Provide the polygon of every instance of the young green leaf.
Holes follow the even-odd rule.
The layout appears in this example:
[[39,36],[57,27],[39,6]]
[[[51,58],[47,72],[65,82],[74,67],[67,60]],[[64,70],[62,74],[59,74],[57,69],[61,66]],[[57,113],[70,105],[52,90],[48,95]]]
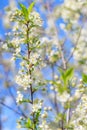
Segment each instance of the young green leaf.
[[66,71],[64,71],[61,69],[59,69],[61,75],[61,79],[62,79],[65,85],[67,85],[68,79],[69,81],[72,77],[74,72],[74,69],[72,68],[67,69]]
[[25,122],[25,128],[32,128],[32,123],[30,117],[29,119],[28,117],[27,122]]
[[60,75],[61,80],[65,83],[63,84],[66,84],[66,80],[65,73],[62,69],[59,69]]
[[28,10],[28,16],[30,14],[35,4],[35,2],[32,2],[29,7]]
[[27,122],[30,127],[31,125],[31,121],[29,117],[27,121]]
[[67,79],[71,79],[73,75],[74,71],[74,69],[72,68],[68,68],[70,69],[66,70],[65,75]]
[[83,73],[82,76],[83,82],[87,84],[87,75]]
[[19,3],[21,9],[25,19],[28,20],[28,10],[27,9],[23,4]]

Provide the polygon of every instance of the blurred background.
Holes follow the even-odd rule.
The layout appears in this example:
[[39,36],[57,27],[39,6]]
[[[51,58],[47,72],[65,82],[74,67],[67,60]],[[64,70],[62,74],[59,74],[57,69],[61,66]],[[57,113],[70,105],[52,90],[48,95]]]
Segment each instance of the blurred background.
[[[42,47],[41,51],[43,58],[44,63],[45,65],[42,70],[42,72],[44,79],[48,80],[52,80],[57,79],[58,74],[58,67],[62,68],[64,66],[63,65],[60,54],[58,50],[58,44],[56,43],[60,43],[61,47],[63,47],[59,49],[63,49],[64,56],[67,61],[67,66],[73,66],[76,70],[76,76],[80,77],[81,76],[81,72],[83,72],[87,73],[87,42],[87,32],[86,34],[87,28],[87,13],[86,15],[87,9],[87,4],[82,5],[81,0],[78,4],[74,3],[79,1],[79,0],[73,0],[76,1],[71,3],[70,4],[69,0],[36,0],[36,4],[34,8],[37,12],[39,12],[41,17],[43,21],[43,26],[41,30],[40,29]],[[11,31],[12,25],[9,18],[10,14],[10,10],[11,11],[15,10],[15,8],[19,7],[18,3],[21,2],[28,7],[32,1],[33,0],[1,0],[0,3],[0,130],[17,130],[16,126],[16,122],[19,117],[21,116],[25,116],[29,108],[30,111],[30,106],[26,105],[21,107],[17,106],[16,101],[17,86],[15,82],[15,76],[17,73],[20,66],[19,63],[20,63],[19,59],[14,62],[11,61],[12,56],[12,52],[10,52],[6,51],[6,37],[7,33]],[[62,110],[61,105],[57,103],[57,98],[55,92],[52,91],[49,84],[45,85],[47,91],[39,94],[40,98],[45,97],[45,104],[48,104],[54,107],[54,116],[51,112],[49,118],[51,121],[59,110],[58,107]],[[81,47],[77,46],[77,51],[75,51],[74,55],[72,55],[73,49],[78,44],[78,40]],[[71,7],[69,6],[72,5]]]

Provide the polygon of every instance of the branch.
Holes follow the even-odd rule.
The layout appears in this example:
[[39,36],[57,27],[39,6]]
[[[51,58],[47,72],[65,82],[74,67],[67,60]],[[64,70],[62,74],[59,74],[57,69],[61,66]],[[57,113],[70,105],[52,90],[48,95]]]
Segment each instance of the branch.
[[19,106],[18,107],[14,96],[10,88],[9,87],[9,92],[14,102],[17,107],[21,112],[22,115],[27,118],[27,117],[24,113]]
[[7,108],[11,110],[17,114],[22,116],[26,118],[27,118],[27,117],[16,110],[2,102],[1,100],[0,103],[0,104]]
[[[29,40],[29,34],[30,28],[29,27],[29,23],[28,21],[26,25],[27,27],[27,47],[28,51],[27,49],[28,55],[28,62],[30,60],[30,56],[31,52],[29,43],[28,38]],[[33,105],[33,101],[34,101],[33,97],[33,93],[32,82],[30,85],[31,100],[31,104]],[[29,66],[28,73],[30,76],[30,80],[32,78],[31,75],[30,65]],[[36,123],[34,119],[34,112],[32,116],[33,116],[33,122],[35,126]],[[31,129],[34,130],[34,128]],[[31,64],[32,64],[32,63],[31,62]]]
[[76,49],[79,42],[79,39],[81,35],[82,30],[82,26],[80,29],[80,31],[78,37],[76,41],[75,46],[71,54],[67,60],[66,63],[68,63],[72,57]]
[[[59,110],[57,100],[57,95],[55,91],[54,92],[54,102],[57,114],[59,113]],[[52,79],[54,82],[54,66],[52,65],[51,69],[52,67]]]

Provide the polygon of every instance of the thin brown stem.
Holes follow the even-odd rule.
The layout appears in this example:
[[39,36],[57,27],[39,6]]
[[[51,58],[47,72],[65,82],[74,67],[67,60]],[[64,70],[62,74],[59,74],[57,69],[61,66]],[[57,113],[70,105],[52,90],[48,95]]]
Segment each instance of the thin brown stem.
[[[30,52],[31,54],[29,43],[28,41],[29,37],[29,28],[28,24],[30,23],[27,23],[27,42],[28,54],[28,62],[30,58]],[[33,95],[32,84],[30,84],[31,97],[31,101],[33,105]],[[29,66],[29,70],[28,70],[30,77],[31,80],[31,74],[30,65]],[[33,63],[29,63],[31,64]]]
[[[28,55],[28,60],[29,62],[31,52],[29,44],[29,39],[28,41],[29,37],[29,30],[30,32],[29,25],[29,21],[27,24],[27,43]],[[30,87],[31,99],[31,103],[33,106],[33,92],[32,83],[30,83]],[[31,71],[30,64],[33,64],[31,63],[30,62],[28,72],[31,80]],[[34,116],[34,112],[33,115],[33,122],[35,125]],[[33,128],[31,129],[33,130]]]

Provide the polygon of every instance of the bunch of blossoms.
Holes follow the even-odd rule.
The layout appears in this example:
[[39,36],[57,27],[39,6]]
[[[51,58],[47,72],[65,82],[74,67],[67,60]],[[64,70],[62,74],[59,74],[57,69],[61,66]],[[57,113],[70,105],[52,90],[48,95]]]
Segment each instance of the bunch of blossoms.
[[[72,113],[73,109],[75,112],[76,107],[78,107],[78,102],[80,99],[83,93],[84,93],[86,89],[87,88],[83,86],[82,79],[80,79],[79,73],[77,76],[76,70],[81,70],[82,70],[82,67],[84,68],[84,72],[86,72],[86,70],[84,66],[86,66],[86,59],[84,64],[82,59],[86,58],[86,34],[87,33],[83,34],[84,30],[86,31],[86,26],[81,25],[83,24],[86,25],[86,11],[87,1],[83,0],[85,1],[71,0],[72,1],[65,0],[63,4],[55,7],[57,8],[52,9],[52,6],[50,9],[50,2],[45,3],[44,13],[47,17],[47,27],[45,30],[45,32],[47,36],[45,39],[44,37],[42,42],[46,43],[44,46],[45,58],[47,62],[47,67],[50,67],[52,70],[51,76],[52,80],[50,82],[50,87],[52,91],[49,94],[52,100],[51,100],[55,108],[53,108],[57,111],[56,114],[56,122],[57,126],[52,129],[56,129],[58,128],[62,130],[66,129],[70,130],[75,128],[71,128],[69,124],[72,119],[73,111]],[[58,37],[59,35],[59,28],[64,31],[65,35],[62,39],[62,40]],[[59,25],[58,29],[56,25],[56,19],[57,21],[59,17],[63,19],[63,23]],[[77,67],[78,63],[79,65],[79,60],[82,60],[82,66],[81,68],[81,64],[79,69]],[[69,44],[71,48],[67,48],[67,44]],[[73,61],[69,62],[72,57],[74,58]],[[74,68],[70,67],[71,65],[72,67],[74,63]],[[53,97],[52,92],[54,92],[54,96]],[[83,126],[84,130],[85,126]],[[42,3],[44,3],[43,0]],[[66,41],[69,40],[69,42]],[[75,68],[75,73],[74,71]]]
[[[55,116],[55,123],[58,124],[56,127],[62,129],[62,130],[65,129],[71,130],[72,127],[73,129],[74,130],[74,126],[73,128],[71,124],[72,118],[73,115],[74,117],[73,111],[75,111],[78,106],[78,101],[80,100],[81,103],[80,97],[81,99],[81,96],[85,93],[86,89],[86,88],[83,84],[82,79],[78,80],[79,78],[80,77],[75,77],[74,69],[73,68],[69,68],[71,69],[67,69],[64,73],[61,69],[60,71],[60,75],[59,77],[55,76],[53,82],[51,79],[50,83],[51,85],[50,87],[52,91],[54,91],[57,97],[56,99],[57,101],[56,108],[57,112],[57,116]],[[85,116],[84,118],[86,119]],[[80,114],[79,116],[81,116]]]
[[[87,25],[86,21],[87,17],[87,2],[86,0],[80,1],[82,0],[75,0],[67,1],[69,0],[64,0],[64,2],[58,9],[56,6],[55,11],[55,17],[60,17],[64,20],[62,21],[64,22],[60,23],[60,29],[61,29],[65,32],[66,36],[66,38],[68,38],[72,47],[71,49],[72,55],[73,53],[73,58],[75,61],[75,66],[82,70],[86,73],[87,56],[86,54],[87,50],[87,38],[86,38],[87,36],[86,31]],[[69,51],[67,54],[68,55]]]
[[[74,69],[80,71],[78,70],[82,70],[81,65],[79,69],[77,68],[77,64],[79,64],[79,61],[82,60],[80,63],[82,63],[82,66],[84,70],[85,73],[86,71],[85,67],[86,65],[86,48],[87,50],[86,43],[86,17],[87,17],[86,14],[87,5],[85,0],[83,1],[72,0],[72,1],[65,0],[63,4],[59,7],[58,5],[53,11],[51,7],[51,11],[50,8],[49,3],[51,3],[51,2],[47,2],[47,6],[45,6],[46,8],[48,7],[49,9],[45,10],[46,15],[48,19],[47,18],[47,23],[48,25],[46,29],[45,30],[46,35],[48,36],[47,38],[43,38],[43,41],[41,41],[46,43],[44,48],[46,56],[45,59],[47,59],[47,66],[51,66],[52,72],[52,79],[50,82],[51,86],[50,87],[53,92],[54,92],[54,96],[52,100],[53,101],[54,100],[55,109],[57,112],[56,121],[57,127],[52,128],[54,129],[58,129],[57,128],[64,130],[65,129],[69,129],[67,130],[73,129],[73,130],[77,127],[71,127],[73,126],[69,123],[72,121],[72,117],[76,115],[74,114],[73,113],[73,109],[74,111],[79,107],[78,102],[81,101],[80,99],[86,90],[86,86],[85,88],[82,82],[82,79],[79,78],[74,71]],[[59,30],[57,30],[56,21],[60,16],[64,21],[63,24],[60,24],[60,28],[64,31],[66,35],[65,34],[64,40],[60,40],[58,36],[59,32]],[[86,118],[83,114],[83,117],[81,118],[81,114],[79,114],[79,119],[80,117],[82,121],[84,116],[84,120],[86,120]],[[69,50],[71,49],[66,47],[68,46],[65,44],[70,44],[72,52]],[[74,64],[75,66],[75,68],[70,68],[69,70],[69,67],[73,65],[70,64]],[[58,68],[57,67],[58,70],[58,74],[56,74],[55,69],[57,66]],[[72,57],[74,57],[73,62],[69,62]],[[69,43],[65,42],[68,38],[70,41]],[[85,129],[85,125],[82,125],[81,128],[84,129]],[[83,59],[85,59],[85,62],[83,66],[83,63]],[[49,95],[52,97],[52,91]],[[84,110],[82,107],[82,111],[84,112]],[[48,13],[46,12],[47,10],[48,12]],[[58,69],[60,67],[61,69]],[[84,23],[84,27],[83,25]],[[70,56],[69,54],[70,52]],[[77,54],[78,52],[78,56]]]
[[[60,8],[59,7],[59,6],[50,13],[50,10],[48,10],[48,14],[46,11],[47,17],[48,27],[49,28],[45,29],[47,36],[52,38],[45,38],[45,40],[44,42],[46,43],[44,47],[46,51],[46,55],[45,58],[47,58],[47,65],[51,66],[52,72],[52,81],[50,81],[52,92],[54,92],[54,102],[55,108],[54,108],[57,112],[55,118],[56,116],[56,118],[55,122],[52,122],[55,124],[56,121],[57,126],[56,127],[54,126],[56,125],[50,126],[55,128],[52,129],[64,130],[65,129],[71,130],[69,129],[73,129],[76,127],[71,128],[69,124],[72,119],[72,115],[73,115],[72,111],[75,110],[76,107],[78,107],[78,104],[77,104],[81,96],[85,90],[85,88],[81,82],[81,79],[79,82],[79,75],[76,79],[74,76],[74,70],[73,68],[69,68],[71,65],[68,59],[67,58],[68,55],[65,54],[65,52],[69,52],[71,53],[70,58],[72,57],[72,53],[65,48],[65,41],[63,40],[59,40],[58,33],[59,35],[59,33],[55,24],[56,21],[60,16],[61,13],[61,17],[64,19],[65,23],[59,27],[62,27],[66,34],[66,38],[68,35],[69,37],[73,43],[74,47],[76,48],[75,46],[78,42],[79,36],[78,36],[76,35],[79,31],[79,35],[80,35],[81,32],[79,28],[81,26],[78,23],[80,16],[80,12],[79,14],[78,9],[81,13],[82,15],[82,7],[86,2],[87,1],[80,2],[82,1],[77,2],[79,1],[72,0],[69,4],[68,1],[69,0],[65,1],[64,2]],[[26,65],[21,67],[23,72],[21,76],[21,72],[19,70],[19,76],[18,78],[16,77],[17,84],[20,77],[24,79],[23,75],[26,72],[23,70],[27,70],[27,64],[25,64],[27,62],[25,62],[21,64],[23,65],[24,64]],[[39,125],[40,129],[45,129],[43,130],[49,129],[48,125],[45,124],[47,123],[46,121],[42,119],[41,122],[42,124]],[[38,107],[37,104],[39,103],[39,107],[40,106],[42,105],[42,101],[37,102],[37,100],[36,99],[36,103],[33,108],[33,111],[36,112],[35,109],[36,107],[39,111],[40,108],[41,107],[37,108]],[[26,32],[22,34],[25,35],[25,37],[21,37],[17,39],[18,44],[20,44],[20,41],[26,43],[24,39],[26,36]],[[32,81],[29,76],[29,85],[27,84],[25,84],[24,90],[29,89]],[[22,93],[18,92],[19,96],[19,100],[16,101],[20,102],[18,101],[23,102],[22,101],[23,96]],[[19,53],[20,52],[20,48],[18,45],[18,49],[15,53],[19,59],[20,56]],[[15,36],[19,35],[20,32],[19,32],[18,28],[19,26],[21,30],[22,29],[22,25],[21,28],[19,23],[18,27],[16,26],[18,31]],[[77,7],[75,9],[76,12],[72,12],[73,6]],[[45,111],[45,116],[42,115],[41,118],[47,116],[47,114]],[[57,74],[55,71],[55,67],[57,68],[58,72]],[[27,54],[24,55],[23,59],[26,60],[25,58]],[[27,75],[25,79],[22,81],[27,81]],[[19,82],[21,83],[18,85],[22,86],[23,82]],[[77,5],[76,2],[80,4],[80,6],[76,6]],[[30,35],[34,36],[32,32],[28,35]],[[66,15],[67,13],[66,14],[67,10],[70,14]],[[27,120],[23,120],[23,119],[20,121],[24,122]],[[32,66],[33,68],[32,64],[30,64],[30,68]],[[61,69],[59,70],[58,68],[60,67]],[[29,125],[30,120],[28,120],[29,121],[28,123]],[[12,41],[15,42],[15,39]],[[31,43],[35,43],[33,42],[31,41]],[[35,45],[37,44],[33,44],[31,45]],[[32,50],[30,53],[32,54]],[[85,128],[83,125],[83,129]],[[72,5],[71,7],[70,5],[71,5],[72,2]],[[68,6],[67,8],[64,7]],[[35,37],[37,34],[36,32]],[[76,41],[76,36],[77,38],[77,40]],[[70,7],[72,8],[70,9],[69,7]],[[79,15],[79,16],[77,15],[78,13]],[[10,42],[12,40],[11,38]],[[70,44],[72,44],[71,41]],[[17,45],[16,42],[15,45]],[[15,46],[13,45],[12,45],[13,47]],[[68,48],[69,50],[71,49],[69,48]],[[75,68],[76,70],[78,69],[76,68]],[[52,93],[49,94],[52,95]],[[73,105],[74,107],[74,108],[72,107]],[[83,13],[84,15],[84,10]],[[73,17],[74,15],[74,19]],[[21,101],[20,100],[21,97]]]
[[[33,11],[34,2],[32,3],[31,3],[28,9],[22,4],[20,4],[20,5],[21,10],[17,9],[10,15],[10,21],[12,22],[13,26],[12,32],[11,33],[7,33],[7,45],[8,49],[12,50],[13,53],[14,51],[11,61],[18,59],[20,59],[20,68],[18,73],[15,78],[15,80],[19,87],[19,89],[17,93],[17,101],[18,105],[26,103],[29,104],[32,108],[31,113],[30,111],[29,116],[26,116],[26,118],[22,117],[20,119],[18,122],[18,128],[24,128],[32,130],[50,130],[48,124],[46,120],[48,116],[47,112],[42,108],[43,104],[43,100],[34,97],[35,93],[40,91],[41,86],[43,86],[45,85],[45,81],[42,81],[42,77],[40,64],[42,60],[40,55],[38,52],[39,48],[40,50],[41,43],[40,45],[39,34],[40,36],[39,31],[42,25],[42,21],[39,15],[36,11]],[[49,111],[52,109],[48,109]],[[27,96],[24,95],[28,94],[27,95]]]
[[[15,0],[8,0],[9,6],[6,6],[5,9],[5,14],[3,14],[2,18],[5,29],[7,29],[11,28],[11,23],[9,18],[12,12],[16,10],[17,9],[17,5]],[[3,13],[3,12],[2,11],[2,13]],[[4,19],[5,19],[5,20],[4,21]]]
[[82,82],[77,86],[79,87],[77,97],[80,97],[77,99],[79,99],[77,104],[76,102],[75,109],[73,109],[72,113],[73,113],[71,118],[69,126],[71,127],[69,128],[72,128],[74,130],[78,130],[78,129],[82,130],[86,130],[87,128],[87,118],[86,114],[87,110],[87,75],[85,74],[83,74],[82,78],[80,82]]
[[[71,124],[74,130],[79,130],[77,129],[82,130],[86,130],[87,128],[87,118],[86,114],[87,110],[87,95],[85,94],[83,94],[81,98],[81,101],[78,105],[76,109],[73,113],[73,118],[72,116]],[[79,116],[80,115],[82,116]]]

